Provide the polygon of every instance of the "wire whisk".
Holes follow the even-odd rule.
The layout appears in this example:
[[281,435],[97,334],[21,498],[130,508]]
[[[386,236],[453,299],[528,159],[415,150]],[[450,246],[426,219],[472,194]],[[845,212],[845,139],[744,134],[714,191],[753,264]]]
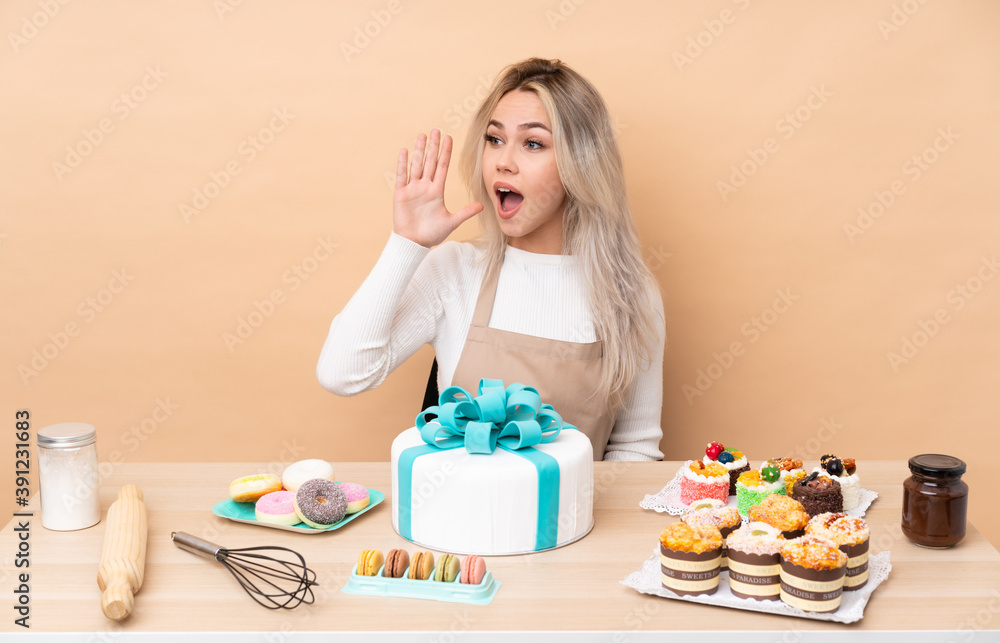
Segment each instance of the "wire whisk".
[[[171,538],[178,547],[187,551],[214,559],[223,564],[256,602],[269,609],[292,609],[302,604],[312,604],[314,600],[312,587],[318,585],[315,572],[307,567],[304,558],[298,553],[288,548],[268,546],[228,549],[201,539],[184,532],[172,532]],[[289,561],[258,553],[264,551],[287,552]]]

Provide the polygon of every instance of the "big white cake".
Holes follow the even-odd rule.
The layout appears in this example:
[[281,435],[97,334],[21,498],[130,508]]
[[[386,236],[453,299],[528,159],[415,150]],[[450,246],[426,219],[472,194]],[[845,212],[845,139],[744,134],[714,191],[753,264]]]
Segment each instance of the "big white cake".
[[[589,437],[574,429],[563,429],[555,440],[515,452],[498,448],[491,454],[473,454],[462,448],[442,450],[427,446],[416,428],[409,428],[394,439],[391,451],[393,528],[402,536],[421,546],[442,551],[464,554],[495,555],[526,553],[565,545],[586,535],[593,526],[593,451]],[[558,466],[558,492],[549,484],[539,493],[539,471],[530,451],[540,452],[552,458],[540,458]],[[410,469],[409,512],[401,495],[401,454],[415,447],[420,448],[403,458],[403,470]],[[539,517],[540,494],[545,508]]]

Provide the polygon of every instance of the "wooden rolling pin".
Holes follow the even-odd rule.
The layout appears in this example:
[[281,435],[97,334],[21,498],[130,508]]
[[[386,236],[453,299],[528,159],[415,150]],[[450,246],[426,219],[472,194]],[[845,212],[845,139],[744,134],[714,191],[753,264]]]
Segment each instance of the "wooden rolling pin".
[[103,613],[110,619],[121,620],[129,616],[134,606],[134,596],[143,583],[147,534],[147,513],[141,489],[132,483],[120,489],[116,500],[108,510],[101,560],[97,578],[99,587],[103,591],[101,605]]

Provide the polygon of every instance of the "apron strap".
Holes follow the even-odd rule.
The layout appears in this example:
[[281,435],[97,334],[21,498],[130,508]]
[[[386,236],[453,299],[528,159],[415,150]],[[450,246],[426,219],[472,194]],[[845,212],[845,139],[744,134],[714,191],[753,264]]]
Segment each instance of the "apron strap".
[[471,326],[488,327],[494,304],[496,292],[498,287],[499,274],[500,270],[498,269],[493,277],[488,280],[484,274],[484,280],[481,286],[471,323]]

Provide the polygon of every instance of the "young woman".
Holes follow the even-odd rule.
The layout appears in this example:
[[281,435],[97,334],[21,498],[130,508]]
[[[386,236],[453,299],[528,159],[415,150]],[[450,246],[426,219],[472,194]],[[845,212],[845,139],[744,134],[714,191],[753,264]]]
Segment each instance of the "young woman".
[[[662,301],[656,283],[643,261],[626,196],[622,162],[606,104],[589,82],[560,61],[532,58],[505,68],[473,118],[460,162],[467,184],[477,201],[452,214],[445,206],[443,198],[453,139],[437,130],[418,137],[411,160],[405,147],[399,153],[393,212],[393,233],[370,275],[332,323],[317,366],[317,377],[326,390],[348,396],[377,387],[389,373],[427,342],[436,352],[439,391],[456,384],[475,394],[483,377],[531,385],[568,421],[590,437],[596,460],[661,460],[662,365],[665,337]],[[442,242],[462,223],[478,213],[484,234],[476,243]]]

